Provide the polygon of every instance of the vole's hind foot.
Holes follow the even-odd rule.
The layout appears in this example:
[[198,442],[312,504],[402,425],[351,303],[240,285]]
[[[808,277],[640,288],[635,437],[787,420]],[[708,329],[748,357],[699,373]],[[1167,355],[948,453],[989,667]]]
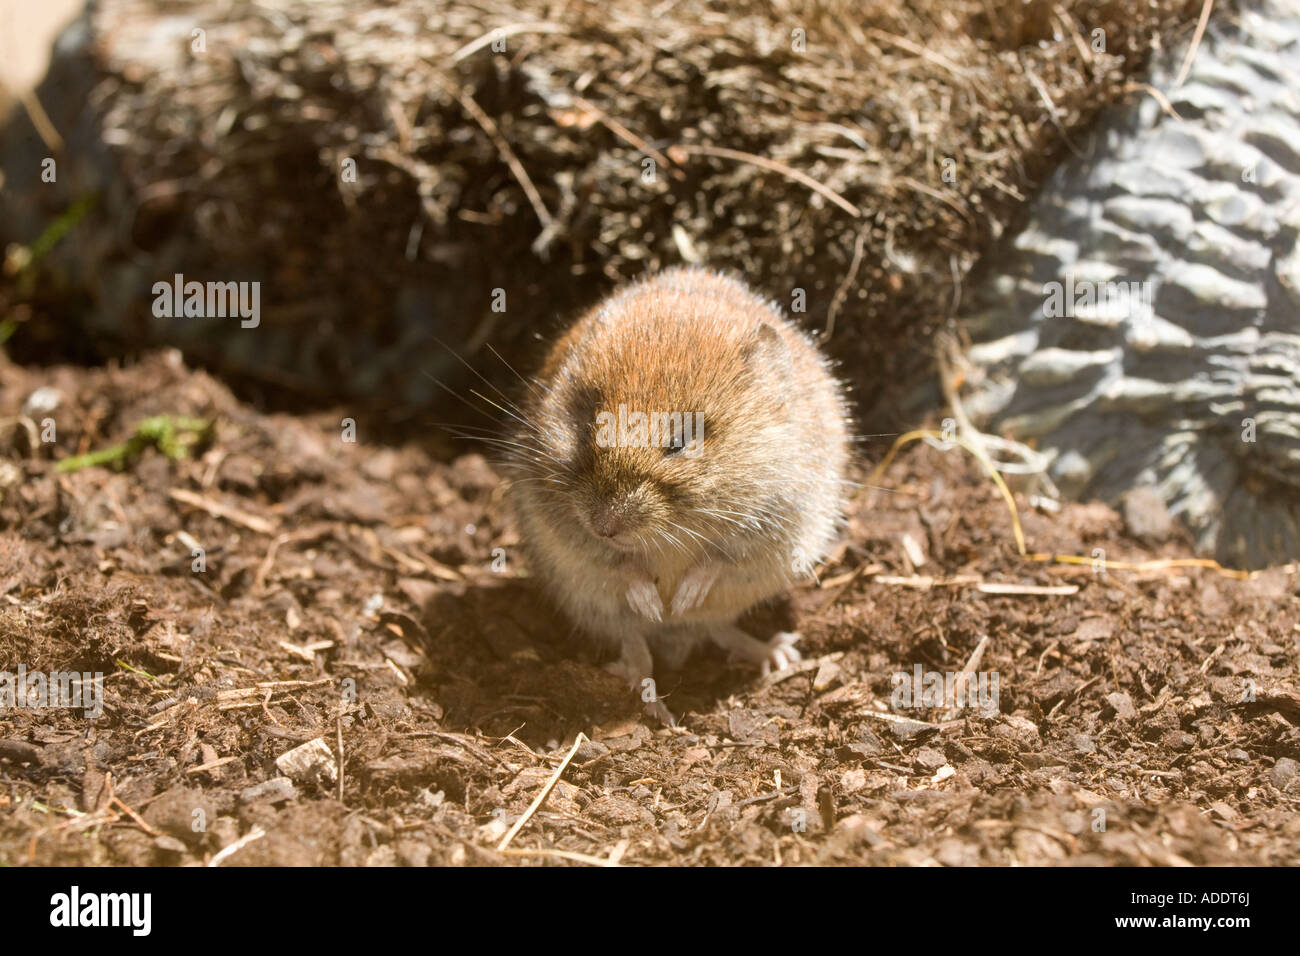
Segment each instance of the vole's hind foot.
[[655,720],[668,727],[677,727],[677,719],[661,700],[656,699],[645,704],[643,709],[645,714],[652,719]]
[[802,638],[798,632],[779,632],[771,638],[767,644],[769,655],[767,659],[762,662],[761,667],[762,675],[766,676],[774,670],[779,671],[787,669],[796,663],[802,661],[802,654],[794,645]]
[[766,642],[760,640],[731,625],[710,628],[710,635],[714,642],[740,659],[760,669],[762,675],[767,676],[773,671],[781,671],[803,659],[795,645],[800,639],[798,632],[779,632]]

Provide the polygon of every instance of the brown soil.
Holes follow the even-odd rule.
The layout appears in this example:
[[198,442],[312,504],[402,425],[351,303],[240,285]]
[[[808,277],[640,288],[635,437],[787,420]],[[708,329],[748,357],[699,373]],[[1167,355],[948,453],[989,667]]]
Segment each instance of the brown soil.
[[[529,587],[489,464],[475,453],[453,458],[438,444],[375,445],[376,422],[357,421],[358,442],[341,441],[340,414],[262,416],[168,353],[125,369],[0,369],[0,669],[104,671],[105,715],[92,722],[73,710],[0,710],[0,863],[173,864],[207,860],[238,839],[263,832],[227,858],[241,864],[565,862],[560,856],[503,855],[493,848],[544,787],[580,731],[588,737],[545,802],[510,842],[511,851],[558,850],[632,863],[1127,864],[1299,863],[1300,605],[1295,573],[1280,569],[1243,581],[1202,569],[1111,572],[1030,562],[1015,553],[1006,506],[964,454],[913,445],[856,507],[840,557],[785,607],[752,616],[755,633],[793,619],[803,634],[807,666],[764,680],[708,653],[659,683],[684,726],[663,730],[639,716],[636,702]],[[893,674],[960,670],[984,636],[989,643],[977,670],[998,674],[1001,712],[992,716],[913,708],[888,721]],[[1153,555],[1125,537],[1119,517],[1098,504],[1039,514],[1019,499],[1030,550],[1140,560]],[[197,458],[174,460],[148,449],[123,473],[97,467],[59,474],[52,460],[128,439],[139,421],[155,414],[204,416],[217,424]],[[61,389],[57,444],[37,447],[16,417],[25,398],[41,384]],[[277,756],[319,737],[332,755],[311,774],[278,784]],[[1078,586],[1072,595],[993,595],[978,591],[978,581]],[[965,581],[923,589],[896,582],[914,574]],[[195,573],[185,533],[206,550],[206,571]],[[900,543],[906,534],[929,559],[915,570]],[[342,784],[328,779],[342,741]]]

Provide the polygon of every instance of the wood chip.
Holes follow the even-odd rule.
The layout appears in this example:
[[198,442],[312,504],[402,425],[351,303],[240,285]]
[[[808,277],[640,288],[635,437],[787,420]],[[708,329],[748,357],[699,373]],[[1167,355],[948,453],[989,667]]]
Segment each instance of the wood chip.
[[271,535],[276,533],[276,526],[265,518],[225,505],[188,490],[176,488],[169,491],[169,496],[173,499],[200,509],[212,515],[261,533]]
[[1002,595],[1056,595],[1063,596],[1076,594],[1079,590],[1078,585],[1060,585],[1056,586],[1024,585],[1007,583],[981,582],[977,588],[982,593]]

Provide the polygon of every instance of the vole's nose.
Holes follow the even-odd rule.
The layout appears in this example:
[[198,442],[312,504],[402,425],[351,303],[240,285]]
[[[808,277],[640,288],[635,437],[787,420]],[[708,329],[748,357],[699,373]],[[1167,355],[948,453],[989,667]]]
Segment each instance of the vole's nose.
[[597,535],[604,538],[615,538],[626,530],[626,521],[610,507],[598,508],[591,518],[592,531]]
[[635,523],[636,506],[628,493],[620,491],[614,494],[605,494],[593,502],[587,514],[590,530],[598,537],[605,539],[614,539],[626,534]]

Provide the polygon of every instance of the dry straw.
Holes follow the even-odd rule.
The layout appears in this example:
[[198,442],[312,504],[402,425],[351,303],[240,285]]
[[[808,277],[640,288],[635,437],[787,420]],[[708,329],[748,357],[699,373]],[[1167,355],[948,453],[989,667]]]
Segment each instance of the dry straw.
[[[807,326],[823,331],[834,314],[832,345],[869,407],[881,383],[918,380],[907,371],[960,301],[959,285],[1069,145],[1081,149],[1091,117],[1118,99],[1146,95],[1134,84],[1152,47],[1193,30],[1197,6],[1185,0],[1152,3],[802,0],[735,2],[611,0],[565,4],[396,0],[378,7],[337,0],[173,4],[163,13],[146,0],[103,0],[92,21],[101,80],[93,98],[124,189],[116,193],[117,234],[132,236],[134,261],[144,253],[219,273],[252,263],[267,281],[263,320],[256,350],[232,328],[167,328],[165,335],[192,334],[191,352],[300,390],[375,392],[391,405],[396,380],[415,398],[428,381],[393,371],[437,368],[429,326],[445,341],[473,341],[484,322],[512,362],[536,330],[592,301],[608,283],[680,260],[683,248],[712,265],[738,270],[788,307],[795,288],[807,292]],[[506,316],[488,312],[492,288],[512,292]],[[348,159],[356,162],[357,183],[339,176]]]

